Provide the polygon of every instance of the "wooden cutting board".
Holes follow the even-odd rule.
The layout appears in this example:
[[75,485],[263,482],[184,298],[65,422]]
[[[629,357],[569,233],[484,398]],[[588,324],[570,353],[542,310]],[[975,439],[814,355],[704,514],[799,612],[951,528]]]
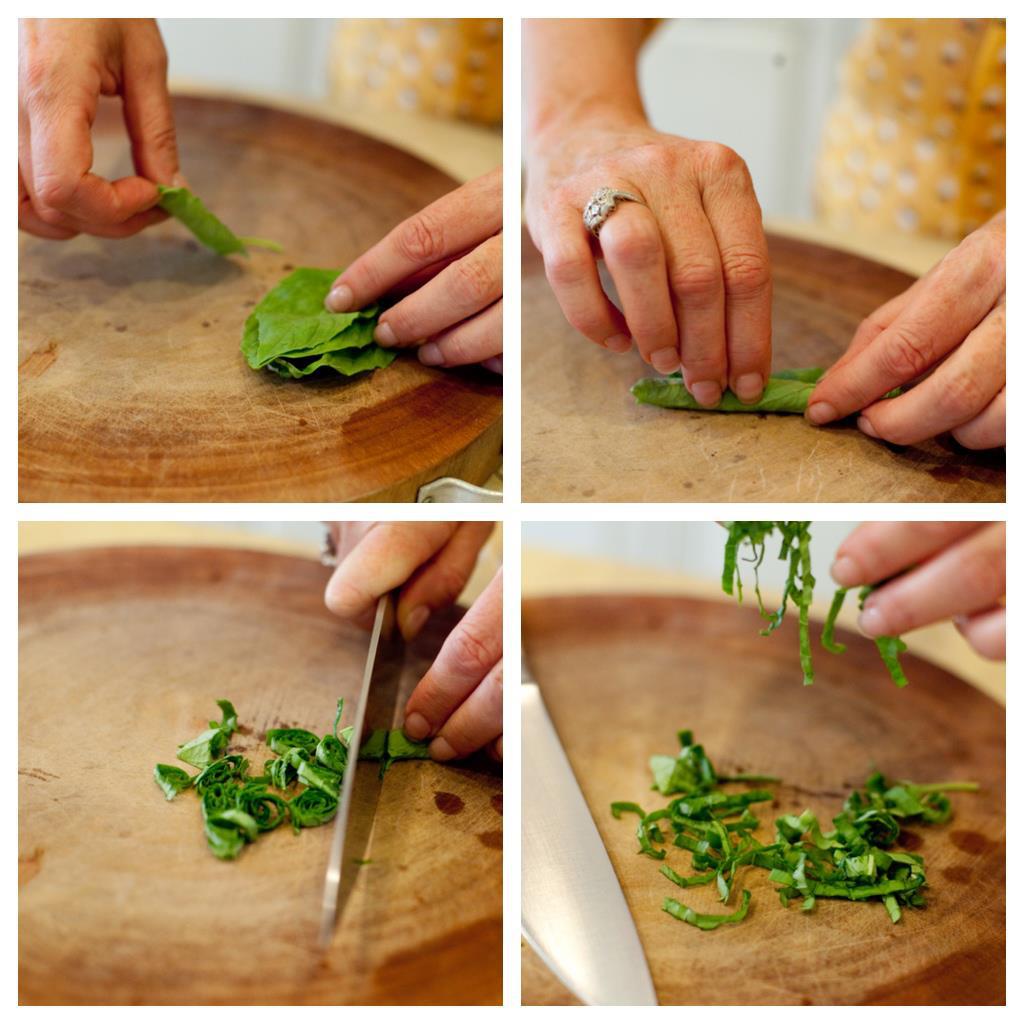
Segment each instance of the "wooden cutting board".
[[[175,107],[183,169],[196,193],[237,233],[270,238],[285,246],[282,254],[254,251],[250,257],[219,257],[201,246],[174,220],[120,241],[83,237],[60,243],[21,236],[19,358],[20,496],[23,501],[237,501],[414,500],[419,485],[448,474],[482,484],[497,467],[501,440],[501,390],[498,378],[481,370],[441,371],[404,356],[388,369],[355,379],[301,383],[250,370],[238,349],[244,321],[260,297],[297,266],[344,267],[399,222],[455,186],[451,178],[406,153],[335,125],[267,108],[226,101],[178,98]],[[96,169],[117,175],[130,172],[123,128],[107,106],[96,129]]]
[[[522,632],[527,656],[636,920],[660,1001],[673,1004],[990,1004],[1004,1001],[1005,957],[1005,718],[1003,709],[955,677],[915,657],[904,658],[911,686],[898,691],[885,673],[872,643],[846,634],[847,653],[832,656],[814,644],[817,679],[810,689],[802,686],[793,616],[771,638],[761,638],[757,609],[680,598],[588,596],[525,601]],[[708,889],[679,890],[660,874],[656,862],[637,855],[633,824],[611,818],[609,803],[624,799],[653,810],[660,796],[651,793],[648,760],[653,753],[677,754],[676,730],[690,727],[721,773],[752,772],[779,775],[777,807],[755,806],[769,841],[774,817],[811,808],[825,823],[840,811],[843,798],[875,767],[891,777],[925,782],[964,778],[982,783],[980,794],[954,794],[954,818],[945,826],[914,827],[911,842],[925,858],[930,886],[927,910],[908,910],[894,927],[882,907],[822,900],[811,914],[783,909],[765,872],[749,871],[742,883],[754,896],[746,922],[707,933],[676,921],[659,909],[665,895],[710,913],[721,907]],[[525,959],[522,990],[524,1003],[566,1003],[572,998],[532,954]],[[689,856],[678,850],[665,862],[689,875]]]
[[[497,1003],[501,997],[501,780],[499,771],[482,762],[446,768],[428,761],[397,764],[384,778],[368,852],[328,952],[316,948],[320,902],[331,828],[314,828],[295,836],[287,825],[263,836],[234,862],[220,862],[206,851],[197,799],[188,791],[168,804],[151,777],[155,762],[174,763],[176,745],[199,733],[216,714],[215,698],[233,699],[243,727],[230,743],[258,768],[270,754],[262,740],[266,729],[287,724],[328,732],[337,696],[356,697],[366,654],[368,635],[341,623],[322,608],[326,570],[313,562],[281,555],[209,548],[113,548],[30,556],[21,561],[19,876],[20,999],[22,1003],[120,1004]],[[411,690],[458,616],[454,613],[434,620],[408,651],[402,687]]]
[[[851,421],[825,429],[812,428],[802,417],[683,412],[637,405],[628,390],[637,379],[654,374],[635,352],[625,356],[611,354],[586,341],[567,324],[543,273],[542,260],[524,231],[522,305],[523,392],[522,406],[523,500],[536,501],[1005,501],[1005,453],[970,453],[947,438],[902,448],[870,440]],[[831,365],[845,350],[860,320],[910,285],[912,277],[845,252],[778,236],[768,237],[774,275],[773,366],[779,368]]]

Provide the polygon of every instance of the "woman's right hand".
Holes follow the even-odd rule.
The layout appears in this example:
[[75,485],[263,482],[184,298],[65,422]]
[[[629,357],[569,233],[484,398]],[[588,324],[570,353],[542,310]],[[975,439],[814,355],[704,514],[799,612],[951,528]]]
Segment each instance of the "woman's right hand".
[[951,618],[972,647],[985,658],[1005,658],[1006,611],[1004,602],[1006,573],[1006,523],[952,522],[876,522],[860,525],[841,544],[831,571],[834,580],[844,588],[878,583],[878,589],[868,596],[858,624],[867,636],[899,635],[916,628]]
[[[159,198],[155,183],[181,184],[175,130],[166,79],[167,56],[154,19],[22,19],[19,28],[19,228],[49,239],[67,239],[79,233],[123,238],[167,217],[156,205]],[[136,175],[109,181],[92,172],[93,154],[91,132],[101,96],[121,96]]]
[[[547,276],[567,320],[590,340],[613,352],[628,352],[634,339],[642,358],[663,375],[682,369],[687,388],[702,405],[714,407],[727,386],[745,402],[759,399],[771,365],[771,275],[760,209],[745,162],[727,146],[659,133],[633,112],[613,113],[604,108],[598,117],[547,123],[530,139],[527,169],[526,220],[532,237],[543,257]],[[620,202],[600,230],[599,241],[592,239],[581,218],[591,194],[605,186],[639,195],[644,203]],[[603,258],[615,284],[622,307],[622,313],[602,290],[596,261]]]

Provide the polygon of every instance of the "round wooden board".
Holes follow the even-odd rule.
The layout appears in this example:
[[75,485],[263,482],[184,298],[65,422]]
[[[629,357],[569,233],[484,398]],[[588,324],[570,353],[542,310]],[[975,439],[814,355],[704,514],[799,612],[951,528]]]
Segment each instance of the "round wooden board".
[[[911,685],[895,689],[869,641],[845,634],[846,654],[830,655],[814,643],[817,680],[809,689],[802,686],[793,615],[773,637],[761,638],[757,609],[671,597],[588,596],[525,601],[522,632],[527,657],[633,912],[661,1002],[668,1004],[996,1004],[1005,999],[1005,717],[1003,709],[955,677],[915,657],[904,658]],[[894,927],[881,906],[822,900],[811,914],[783,909],[765,872],[749,871],[741,882],[754,896],[745,922],[706,933],[676,921],[659,909],[665,895],[710,913],[721,906],[706,888],[681,892],[660,874],[656,862],[636,854],[635,827],[610,817],[610,802],[627,799],[653,810],[648,759],[654,753],[677,753],[676,729],[691,728],[721,773],[752,772],[779,775],[777,806],[757,805],[764,840],[770,841],[774,817],[811,808],[825,823],[838,813],[847,792],[876,767],[889,777],[928,781],[969,778],[982,784],[980,794],[953,794],[954,818],[947,825],[911,829],[929,872],[928,909],[908,910]],[[533,956],[524,958],[523,1002],[544,1004],[571,1001],[567,992]],[[689,856],[678,850],[665,863],[690,874]]]
[[[482,762],[448,768],[429,762],[397,763],[384,778],[368,852],[327,953],[316,947],[320,904],[331,828],[308,829],[297,837],[288,826],[263,836],[234,862],[217,861],[206,849],[196,797],[188,791],[168,804],[151,777],[155,762],[174,763],[176,745],[201,731],[216,713],[215,698],[233,699],[243,727],[230,743],[258,768],[271,755],[261,740],[267,728],[288,724],[328,731],[337,697],[355,698],[362,675],[368,635],[338,622],[322,605],[327,570],[310,561],[272,554],[210,548],[113,548],[30,556],[21,561],[19,852],[20,1001],[33,1004],[498,1003],[501,998],[501,777]],[[402,689],[411,690],[457,618],[440,615],[407,651]]]
[[[522,403],[523,500],[531,501],[997,501],[1005,501],[1005,453],[971,453],[945,438],[902,449],[866,438],[851,421],[825,429],[812,428],[802,417],[683,412],[638,405],[629,392],[633,382],[654,372],[636,355],[614,355],[588,342],[568,325],[545,278],[541,258],[524,231],[522,305],[523,398]],[[776,368],[828,366],[845,350],[860,320],[910,285],[912,277],[851,254],[792,239],[769,236],[774,281],[773,362]]]
[[[386,370],[348,380],[299,383],[249,369],[239,350],[243,322],[260,297],[297,266],[343,267],[402,220],[455,186],[450,178],[412,156],[344,128],[272,109],[226,101],[180,98],[174,101],[183,165],[191,185],[215,213],[240,234],[271,238],[285,246],[282,254],[253,250],[251,257],[219,257],[200,245],[174,220],[122,241],[82,237],[59,243],[23,236],[21,249],[19,350],[20,498],[24,501],[239,501],[414,500],[419,485],[448,474],[482,484],[497,467],[501,440],[501,390],[498,378],[481,370],[445,371],[424,367],[412,356],[403,356]],[[96,126],[97,169],[121,175],[131,168],[116,112],[106,107]]]

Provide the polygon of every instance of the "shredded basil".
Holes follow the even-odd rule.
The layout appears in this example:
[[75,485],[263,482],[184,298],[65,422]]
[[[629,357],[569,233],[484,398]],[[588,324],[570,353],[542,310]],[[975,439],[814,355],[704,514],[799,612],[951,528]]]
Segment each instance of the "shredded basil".
[[[201,769],[194,777],[178,767],[157,763],[153,777],[169,801],[186,789],[193,788],[198,796],[209,852],[221,859],[233,859],[262,832],[272,831],[290,819],[295,832],[330,822],[336,814],[340,788],[348,762],[352,726],[338,730],[345,702],[339,698],[332,733],[320,737],[306,730],[294,728],[268,730],[264,740],[279,757],[265,760],[263,776],[249,776],[249,761],[241,755],[224,753],[237,724],[237,712],[228,700],[217,701],[223,714],[221,723],[210,722],[210,729],[177,749],[179,758]],[[359,756],[381,761],[381,775],[394,761],[428,757],[427,745],[407,740],[401,730],[379,730],[372,734]]]
[[[798,815],[784,815],[776,819],[774,841],[767,844],[754,837],[760,823],[749,806],[774,799],[772,791],[757,789],[731,793],[722,788],[745,777],[719,777],[701,745],[694,744],[690,730],[678,733],[681,749],[676,758],[651,757],[653,788],[665,796],[674,795],[665,808],[647,812],[638,804],[624,801],[611,804],[611,814],[618,819],[625,813],[638,815],[638,853],[663,861],[675,847],[689,852],[693,874],[684,876],[667,864],[660,864],[660,873],[677,887],[691,888],[714,884],[722,904],[730,903],[738,873],[751,866],[767,871],[784,907],[797,898],[803,912],[813,911],[818,898],[881,902],[893,924],[899,921],[902,907],[924,908],[926,879],[923,857],[896,849],[904,824],[946,824],[953,812],[947,792],[977,792],[978,784],[967,782],[923,784],[887,781],[880,772],[872,772],[862,788],[850,793],[828,832],[809,809]],[[661,909],[684,922],[706,931],[745,919],[749,905],[750,891],[743,890],[739,906],[729,914],[701,914],[667,896]],[[759,781],[777,781],[768,776],[754,776]]]
[[[742,602],[743,590],[740,568],[740,553],[748,546],[752,555],[748,560],[753,566],[755,593],[761,615],[769,622],[760,635],[767,636],[781,625],[790,600],[797,606],[799,618],[799,650],[804,686],[814,682],[810,628],[810,612],[816,580],[811,569],[810,521],[777,521],[773,522],[727,522],[728,534],[724,554],[722,584],[723,591]],[[759,586],[759,570],[764,561],[768,539],[777,533],[781,536],[779,559],[787,562],[787,575],[780,607],[772,614],[765,608]],[[899,687],[907,686],[908,681],[898,658],[908,647],[899,637],[876,637],[876,647],[894,683]],[[838,588],[834,595],[821,634],[821,644],[830,653],[841,654],[847,649],[834,638],[835,625],[847,593],[847,588]],[[861,587],[859,594],[860,606],[875,587]]]

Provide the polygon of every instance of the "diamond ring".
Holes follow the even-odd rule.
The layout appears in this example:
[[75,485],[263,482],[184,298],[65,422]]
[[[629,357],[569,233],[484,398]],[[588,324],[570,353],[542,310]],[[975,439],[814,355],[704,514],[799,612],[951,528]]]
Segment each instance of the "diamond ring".
[[593,193],[583,210],[583,223],[590,233],[597,237],[602,226],[621,201],[636,202],[645,205],[640,197],[631,193],[606,187],[602,187]]

